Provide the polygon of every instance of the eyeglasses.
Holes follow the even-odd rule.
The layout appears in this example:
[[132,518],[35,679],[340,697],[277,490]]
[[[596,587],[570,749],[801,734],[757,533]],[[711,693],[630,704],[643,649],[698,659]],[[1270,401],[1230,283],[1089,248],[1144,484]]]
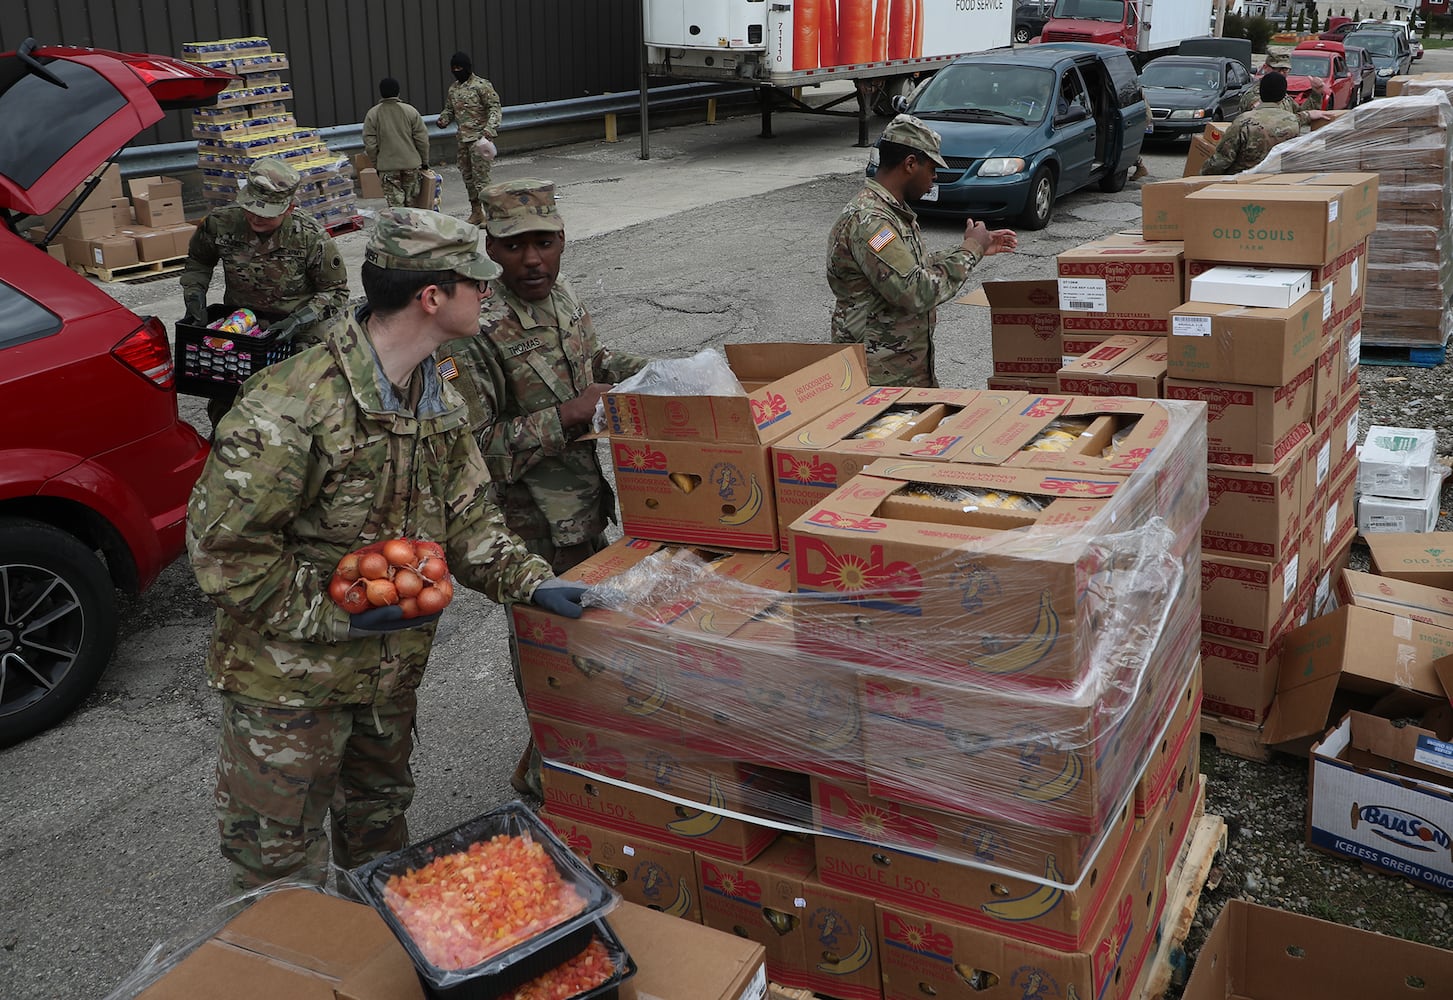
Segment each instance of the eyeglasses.
[[[461,277],[457,277],[433,283],[432,287],[450,287],[461,284],[474,287],[478,294],[486,297],[492,294],[487,280],[480,280]],[[415,295],[416,300],[422,300],[423,290],[421,290]]]

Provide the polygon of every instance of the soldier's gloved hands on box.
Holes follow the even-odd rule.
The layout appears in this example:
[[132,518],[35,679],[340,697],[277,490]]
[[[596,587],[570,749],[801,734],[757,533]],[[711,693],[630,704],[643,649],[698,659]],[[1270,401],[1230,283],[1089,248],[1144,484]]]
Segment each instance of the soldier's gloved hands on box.
[[307,306],[269,325],[268,331],[276,335],[278,342],[287,344],[302,329],[313,324],[319,318],[317,310],[311,307]]
[[394,632],[422,627],[438,620],[443,612],[404,619],[402,607],[394,605],[372,608],[363,612],[351,614],[348,637],[353,638],[382,635]]
[[541,583],[531,596],[531,603],[555,614],[574,619],[581,617],[583,610],[581,600],[588,588],[586,585],[566,581],[553,577]]
[[191,288],[183,290],[184,314],[184,321],[193,325],[204,326],[207,321],[207,307],[205,290]]

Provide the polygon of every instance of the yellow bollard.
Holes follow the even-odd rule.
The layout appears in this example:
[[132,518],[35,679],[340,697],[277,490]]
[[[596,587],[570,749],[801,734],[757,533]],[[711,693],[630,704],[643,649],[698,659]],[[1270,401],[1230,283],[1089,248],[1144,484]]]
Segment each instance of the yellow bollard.
[[706,124],[715,124],[717,116],[717,101],[714,97],[708,99],[707,106]]
[[618,141],[617,124],[617,116],[613,113],[607,113],[605,116],[605,141],[613,143]]

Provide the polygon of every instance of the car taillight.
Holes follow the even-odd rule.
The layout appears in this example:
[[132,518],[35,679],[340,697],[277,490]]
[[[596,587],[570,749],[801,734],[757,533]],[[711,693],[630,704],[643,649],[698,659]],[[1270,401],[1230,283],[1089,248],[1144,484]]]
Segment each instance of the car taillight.
[[172,59],[157,59],[129,56],[126,63],[141,79],[154,99],[163,106],[194,106],[206,103],[237,77],[205,67],[191,66]]
[[175,367],[165,328],[156,317],[148,317],[141,326],[115,346],[111,353],[119,361],[145,379],[163,389],[171,389],[174,384]]

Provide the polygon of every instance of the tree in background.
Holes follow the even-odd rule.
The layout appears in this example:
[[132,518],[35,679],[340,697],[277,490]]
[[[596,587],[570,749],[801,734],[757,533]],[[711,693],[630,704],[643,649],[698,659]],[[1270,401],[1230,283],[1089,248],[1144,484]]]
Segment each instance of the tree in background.
[[1286,15],[1283,30],[1288,33],[1293,31],[1293,10],[1289,5]]
[[1298,34],[1304,34],[1306,29],[1305,14],[1305,11],[1300,11],[1297,16],[1295,29]]

